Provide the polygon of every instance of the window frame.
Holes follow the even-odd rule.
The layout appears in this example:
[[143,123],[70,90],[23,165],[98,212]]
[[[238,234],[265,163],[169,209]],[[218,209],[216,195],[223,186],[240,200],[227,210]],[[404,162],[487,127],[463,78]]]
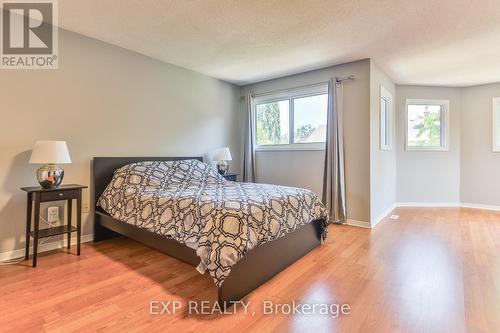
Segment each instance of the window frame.
[[[380,87],[379,106],[379,147],[381,151],[392,151],[393,147],[393,143],[394,121],[394,98],[391,92],[381,85]],[[384,110],[383,111],[381,103],[382,99],[385,101],[388,106],[388,110]],[[385,146],[384,144],[384,139],[387,135],[387,141]],[[387,129],[387,122],[390,125]],[[384,118],[387,121],[383,122]],[[384,115],[384,111],[385,111],[385,118]],[[382,130],[385,129],[385,131]]]
[[[449,151],[449,100],[429,99],[406,99],[405,106],[405,124],[404,122],[405,130],[405,150],[415,152],[421,151],[422,152],[444,152]],[[441,120],[440,125],[441,133],[440,146],[408,146],[408,105],[437,105],[441,106]]]
[[[303,143],[294,143],[294,100],[299,98],[310,97],[319,95],[328,94],[328,87],[327,83],[322,83],[298,88],[294,88],[276,92],[259,94],[254,97],[252,105],[252,127],[254,146],[256,151],[276,151],[325,150],[325,142]],[[289,144],[259,145],[257,142],[256,127],[257,105],[275,102],[289,100]]]

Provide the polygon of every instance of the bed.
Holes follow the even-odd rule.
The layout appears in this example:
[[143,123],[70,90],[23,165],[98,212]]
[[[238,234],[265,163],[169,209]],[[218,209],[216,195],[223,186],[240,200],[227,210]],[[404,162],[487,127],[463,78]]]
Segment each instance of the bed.
[[[202,273],[206,271],[211,275],[218,290],[218,302],[224,307],[240,299],[319,245],[326,236],[327,218],[322,205],[312,192],[306,190],[269,185],[237,183],[226,181],[198,157],[94,157],[93,162],[93,196],[95,205],[94,228],[94,241],[100,241],[122,235],[130,238],[194,266]],[[292,209],[284,210],[277,203],[280,197],[284,197]],[[269,207],[269,211],[259,211],[263,199]]]

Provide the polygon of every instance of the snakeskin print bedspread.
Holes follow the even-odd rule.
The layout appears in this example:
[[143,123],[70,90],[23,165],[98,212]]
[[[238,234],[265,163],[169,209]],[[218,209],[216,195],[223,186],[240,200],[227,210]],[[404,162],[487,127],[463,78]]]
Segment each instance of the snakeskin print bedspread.
[[209,271],[217,286],[221,286],[224,280],[229,274],[232,266],[240,260],[246,252],[259,245],[279,238],[316,219],[323,219],[322,228],[322,239],[327,237],[327,219],[325,207],[314,193],[305,189],[263,184],[230,182],[226,180],[208,165],[197,160],[167,161],[166,162],[154,161],[133,163],[116,170],[112,180],[103,193],[97,204],[116,219],[174,239],[194,249],[200,258],[200,263],[197,269],[202,273]]

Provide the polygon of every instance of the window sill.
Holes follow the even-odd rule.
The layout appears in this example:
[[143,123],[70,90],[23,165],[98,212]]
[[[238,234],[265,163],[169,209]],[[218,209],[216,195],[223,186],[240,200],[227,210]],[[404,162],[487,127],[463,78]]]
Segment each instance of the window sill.
[[448,152],[450,148],[446,147],[405,147],[405,150],[409,152]]
[[263,146],[259,146],[255,148],[255,151],[259,152],[264,151],[264,152],[269,151],[324,151],[325,149],[325,144],[296,144],[290,145],[286,144],[288,145],[275,145]]

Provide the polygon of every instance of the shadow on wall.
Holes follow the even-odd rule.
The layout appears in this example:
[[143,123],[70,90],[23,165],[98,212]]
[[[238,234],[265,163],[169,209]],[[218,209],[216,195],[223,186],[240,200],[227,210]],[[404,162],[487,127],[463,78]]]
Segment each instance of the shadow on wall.
[[20,190],[20,187],[34,184],[35,179],[33,167],[28,162],[32,151],[25,151],[16,155],[12,160],[9,167],[3,184],[1,189],[4,195],[9,197],[5,205],[0,211],[0,234],[2,237],[0,240],[0,253],[3,252],[23,248],[25,243],[25,228],[26,196],[24,192]]

